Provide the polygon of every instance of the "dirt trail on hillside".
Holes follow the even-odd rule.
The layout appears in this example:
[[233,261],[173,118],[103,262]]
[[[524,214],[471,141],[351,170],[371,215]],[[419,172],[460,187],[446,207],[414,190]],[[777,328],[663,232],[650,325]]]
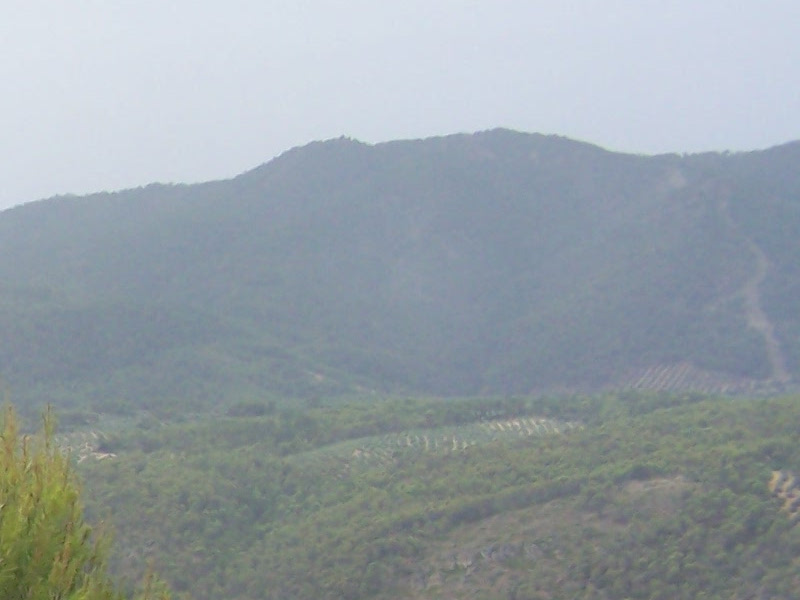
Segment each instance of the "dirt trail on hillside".
[[757,264],[755,272],[742,289],[742,293],[744,297],[747,316],[748,325],[758,331],[764,338],[769,362],[771,366],[772,379],[784,383],[788,382],[791,377],[786,367],[786,363],[778,340],[775,335],[773,325],[761,307],[760,286],[766,276],[769,265],[768,259],[760,247],[747,237],[748,246],[757,259]]
[[741,235],[756,260],[756,268],[739,292],[743,296],[748,326],[757,331],[764,338],[767,355],[771,370],[771,379],[781,383],[786,383],[791,380],[791,376],[786,367],[786,361],[779,342],[775,334],[773,325],[766,314],[762,309],[760,287],[766,277],[770,264],[766,255],[760,247],[748,236],[741,229],[731,217],[726,199],[719,202],[720,211],[724,219],[729,226]]

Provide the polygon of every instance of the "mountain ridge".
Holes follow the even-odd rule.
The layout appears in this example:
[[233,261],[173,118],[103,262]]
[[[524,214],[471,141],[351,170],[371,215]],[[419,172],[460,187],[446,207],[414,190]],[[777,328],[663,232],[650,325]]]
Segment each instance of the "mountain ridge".
[[[437,394],[509,393],[624,385],[633,372],[682,364],[754,387],[786,386],[800,369],[800,315],[791,300],[800,282],[800,250],[791,233],[800,224],[799,142],[747,153],[648,156],[616,153],[565,137],[497,130],[371,145],[341,137],[296,148],[229,180],[187,185],[154,185],[125,191],[39,201],[0,212],[0,331],[10,343],[0,357],[0,374],[28,401],[60,401],[68,397],[118,395],[156,404],[211,404],[253,395],[304,397],[364,391],[408,391]],[[66,362],[84,353],[106,380],[79,367],[69,380],[42,377],[44,365]],[[753,297],[740,292],[760,266],[764,272],[756,284],[761,311],[774,331],[771,339],[752,325]],[[205,393],[174,379],[204,381]],[[776,371],[775,348],[786,366]],[[764,265],[748,242],[763,251]],[[20,352],[30,359],[20,367]]]

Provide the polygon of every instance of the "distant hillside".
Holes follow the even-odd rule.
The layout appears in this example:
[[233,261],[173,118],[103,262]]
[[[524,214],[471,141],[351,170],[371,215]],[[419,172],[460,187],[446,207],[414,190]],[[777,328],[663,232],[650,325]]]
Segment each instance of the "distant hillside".
[[[217,418],[190,424],[137,428],[104,440],[94,454],[82,452],[79,473],[84,477],[88,510],[93,521],[105,516],[116,529],[113,569],[133,581],[152,563],[175,590],[197,599],[473,599],[695,600],[796,599],[800,578],[800,529],[798,489],[800,397],[741,399],[625,392],[594,397],[481,400],[400,400],[285,411],[257,417]],[[95,431],[75,442],[85,447],[103,436]]]
[[124,192],[49,199],[1,212],[0,220],[0,373],[18,402],[84,406],[88,397],[97,411],[130,406],[205,408],[253,397],[317,397],[378,391],[405,391],[444,395],[631,386],[735,391],[784,388],[800,371],[800,142],[756,153],[646,156],[621,155],[563,138],[498,130],[468,135],[370,145],[343,138],[297,148],[232,180],[188,186],[154,185]]

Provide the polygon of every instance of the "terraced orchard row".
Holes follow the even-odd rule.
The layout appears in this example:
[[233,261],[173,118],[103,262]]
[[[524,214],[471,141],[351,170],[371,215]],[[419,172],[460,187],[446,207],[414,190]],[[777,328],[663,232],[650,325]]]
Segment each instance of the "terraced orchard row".
[[583,427],[579,423],[531,416],[517,418],[497,419],[472,423],[464,425],[414,429],[402,432],[372,436],[348,440],[295,455],[291,458],[297,466],[328,465],[338,464],[348,468],[359,466],[370,467],[389,464],[395,460],[410,453],[427,453],[450,454],[463,451],[470,447],[502,440],[533,436],[563,434]]
[[335,403],[325,406],[303,407],[275,406],[268,403],[248,402],[231,408],[226,415],[212,419],[185,417],[176,422],[144,412],[130,416],[124,424],[101,415],[86,427],[68,429],[57,441],[79,461],[112,460],[138,452],[147,454],[164,451],[181,455],[198,447],[232,448],[257,446],[262,452],[299,463],[333,462],[369,465],[379,464],[403,453],[455,453],[480,444],[535,436],[565,433],[582,426],[585,417],[598,409],[598,403],[582,398],[545,398],[462,399],[450,400],[406,398]]

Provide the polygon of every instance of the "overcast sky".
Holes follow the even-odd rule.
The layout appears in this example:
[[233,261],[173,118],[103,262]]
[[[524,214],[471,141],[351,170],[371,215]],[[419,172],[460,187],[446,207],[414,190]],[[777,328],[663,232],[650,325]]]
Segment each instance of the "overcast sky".
[[0,18],[0,208],[57,194],[113,190],[155,182],[191,182],[229,177],[259,165],[295,145],[345,135],[370,142],[475,131],[502,126],[525,131],[562,134],[616,150],[645,153],[759,149],[800,138],[800,3],[796,0],[585,0],[335,1],[5,0]]

